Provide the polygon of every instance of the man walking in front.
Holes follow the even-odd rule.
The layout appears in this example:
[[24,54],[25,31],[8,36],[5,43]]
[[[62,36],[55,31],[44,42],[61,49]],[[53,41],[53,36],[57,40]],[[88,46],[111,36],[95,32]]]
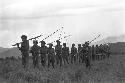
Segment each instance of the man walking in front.
[[22,64],[25,69],[26,65],[28,65],[29,59],[29,41],[27,40],[27,36],[26,35],[22,35],[21,37],[22,41],[21,43],[21,47],[20,47],[18,42],[17,46],[21,52],[22,54]]

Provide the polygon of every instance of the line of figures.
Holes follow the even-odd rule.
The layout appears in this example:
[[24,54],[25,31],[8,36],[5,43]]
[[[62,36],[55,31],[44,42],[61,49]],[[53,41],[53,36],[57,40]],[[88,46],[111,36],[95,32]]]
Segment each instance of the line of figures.
[[76,63],[76,61],[80,63],[84,63],[86,64],[86,68],[90,68],[91,66],[90,61],[99,60],[106,59],[104,58],[109,58],[110,54],[110,50],[108,45],[104,44],[105,45],[100,44],[102,45],[91,46],[90,47],[89,42],[85,42],[85,44],[78,44],[78,48],[75,47],[75,44],[72,44],[71,51],[69,51],[69,47],[66,46],[66,43],[63,43],[63,45],[60,45],[61,42],[58,40],[56,41],[57,43],[56,47],[55,45],[54,47],[52,43],[48,44],[50,46],[48,47],[47,48],[45,41],[41,41],[41,46],[38,46],[38,41],[36,40],[33,41],[33,45],[30,49],[29,51],[29,41],[27,40],[27,36],[23,35],[21,36],[22,42],[20,47],[18,43],[17,46],[21,52],[22,54],[22,64],[24,67],[24,68],[28,65],[29,61],[29,53],[33,54],[32,55],[32,57],[34,68],[37,67],[39,67],[39,60],[38,60],[40,56],[41,65],[44,67],[46,66],[50,67],[51,65],[54,69],[55,65],[59,65],[61,67],[63,65],[68,64],[72,64]]

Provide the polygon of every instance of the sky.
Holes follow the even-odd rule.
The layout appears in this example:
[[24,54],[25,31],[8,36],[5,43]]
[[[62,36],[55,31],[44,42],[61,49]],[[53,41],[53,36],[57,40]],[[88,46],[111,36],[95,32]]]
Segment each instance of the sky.
[[[92,40],[92,39],[100,34],[101,34],[100,38],[99,38],[95,41],[98,41],[109,36],[116,36],[120,35],[125,34],[125,25],[124,27],[125,21],[124,17],[125,13],[124,0],[0,0],[0,47],[12,47],[13,44],[21,41],[20,36],[24,34],[28,36],[28,38],[34,37],[42,34],[43,36],[37,40],[41,40],[58,29],[62,27],[64,27],[62,31],[66,34],[63,33],[61,37],[63,37],[67,35],[72,35],[69,37],[60,41],[65,42],[69,45],[72,43],[78,44],[79,43],[83,43],[86,41]],[[44,40],[48,43],[49,43],[58,39],[61,32],[61,31],[59,31],[51,37],[46,40]],[[32,41],[30,41],[31,46],[32,45]]]

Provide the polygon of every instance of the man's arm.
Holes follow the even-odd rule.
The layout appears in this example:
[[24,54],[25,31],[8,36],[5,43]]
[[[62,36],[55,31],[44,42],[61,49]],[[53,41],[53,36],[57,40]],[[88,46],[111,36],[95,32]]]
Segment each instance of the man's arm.
[[29,40],[27,40],[26,50],[27,48],[29,51]]
[[16,44],[18,49],[21,50],[20,46],[19,48],[19,43]]
[[53,47],[53,53],[55,56],[55,49]]
[[29,51],[29,53],[33,53],[32,47],[33,48],[32,46]]

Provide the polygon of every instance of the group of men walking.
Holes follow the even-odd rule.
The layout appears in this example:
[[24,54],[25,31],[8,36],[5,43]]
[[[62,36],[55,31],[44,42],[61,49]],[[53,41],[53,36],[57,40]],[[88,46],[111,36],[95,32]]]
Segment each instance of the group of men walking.
[[[66,46],[66,42],[65,44],[64,42],[62,46],[61,43],[59,40],[56,41],[57,43],[56,47],[55,45],[54,47],[52,43],[48,44],[50,46],[48,47],[47,48],[45,41],[41,41],[41,46],[38,46],[38,41],[36,40],[33,41],[33,45],[30,49],[29,42],[27,39],[27,36],[26,35],[22,35],[21,38],[22,40],[21,45],[20,47],[18,43],[17,46],[18,47],[22,54],[22,64],[24,67],[24,68],[28,65],[29,57],[29,53],[32,53],[32,57],[34,68],[37,67],[39,67],[39,56],[40,58],[41,65],[45,67],[47,65],[49,68],[52,64],[53,69],[55,66],[55,65],[59,65],[61,68],[61,66],[67,64],[71,64],[69,63],[73,64],[77,62],[81,63],[85,63],[87,68],[89,67],[90,68],[91,66],[90,61],[93,60],[98,60],[103,59],[107,57],[109,57],[109,47],[105,46],[101,44],[100,46],[96,45],[97,46],[92,45],[94,46],[89,46],[89,42],[85,42],[85,44],[78,44],[78,48],[75,47],[75,44],[72,44],[71,51],[70,51],[69,47]],[[101,55],[101,59],[100,57]]]

